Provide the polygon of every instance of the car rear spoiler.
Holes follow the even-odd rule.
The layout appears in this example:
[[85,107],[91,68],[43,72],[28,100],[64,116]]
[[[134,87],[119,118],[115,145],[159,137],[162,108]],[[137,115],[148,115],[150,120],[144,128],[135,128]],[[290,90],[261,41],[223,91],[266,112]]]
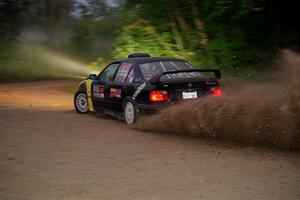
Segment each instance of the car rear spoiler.
[[175,74],[189,72],[207,72],[214,73],[214,77],[218,79],[221,79],[221,71],[217,69],[191,69],[187,70],[180,70],[164,72],[161,73],[153,76],[150,81],[152,83],[157,83],[159,80],[161,76],[168,74]]

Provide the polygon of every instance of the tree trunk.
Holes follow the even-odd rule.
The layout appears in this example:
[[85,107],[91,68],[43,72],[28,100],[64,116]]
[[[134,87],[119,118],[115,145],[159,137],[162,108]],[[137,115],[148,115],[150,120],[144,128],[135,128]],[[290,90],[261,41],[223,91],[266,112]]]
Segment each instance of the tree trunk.
[[169,3],[170,7],[174,10],[174,15],[175,13],[174,17],[179,24],[180,29],[185,33],[189,33],[193,30],[192,29],[183,17],[179,6],[178,5],[176,1],[172,0],[170,0]]
[[200,44],[204,47],[206,47],[208,44],[208,37],[204,30],[204,24],[202,20],[200,18],[198,13],[199,9],[195,2],[193,2],[191,6],[191,10],[193,15],[194,15],[194,24],[197,30],[197,32],[200,38]]
[[170,20],[172,31],[176,44],[178,50],[180,51],[184,51],[184,48],[182,40],[180,34],[178,30],[178,28],[176,23],[170,15]]

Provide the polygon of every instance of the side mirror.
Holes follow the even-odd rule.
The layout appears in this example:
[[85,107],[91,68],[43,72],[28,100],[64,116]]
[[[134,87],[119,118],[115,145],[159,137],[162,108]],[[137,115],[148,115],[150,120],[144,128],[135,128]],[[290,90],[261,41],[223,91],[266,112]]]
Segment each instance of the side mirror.
[[88,78],[86,79],[97,80],[97,75],[95,74],[89,74]]

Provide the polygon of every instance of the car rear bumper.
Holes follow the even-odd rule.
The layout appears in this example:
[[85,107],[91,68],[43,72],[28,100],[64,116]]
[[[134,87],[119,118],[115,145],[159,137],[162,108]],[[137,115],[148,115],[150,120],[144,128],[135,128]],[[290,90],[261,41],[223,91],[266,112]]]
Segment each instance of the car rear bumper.
[[173,104],[171,103],[162,103],[158,104],[137,104],[137,108],[140,112],[145,113],[155,113],[164,108],[166,108]]

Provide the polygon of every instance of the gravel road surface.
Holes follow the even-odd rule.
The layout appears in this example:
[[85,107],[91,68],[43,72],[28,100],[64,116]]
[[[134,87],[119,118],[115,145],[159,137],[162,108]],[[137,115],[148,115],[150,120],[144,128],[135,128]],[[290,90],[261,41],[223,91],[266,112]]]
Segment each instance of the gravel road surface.
[[204,199],[208,200],[261,199],[280,199],[300,200],[300,154],[296,152],[277,151],[193,137],[187,137],[162,133],[153,133],[136,131],[127,126],[123,122],[101,114],[80,115],[73,110],[73,95],[63,91],[61,87],[79,82],[77,80],[49,81],[0,85],[0,200],[97,200],[101,199],[140,200],[193,200]]

